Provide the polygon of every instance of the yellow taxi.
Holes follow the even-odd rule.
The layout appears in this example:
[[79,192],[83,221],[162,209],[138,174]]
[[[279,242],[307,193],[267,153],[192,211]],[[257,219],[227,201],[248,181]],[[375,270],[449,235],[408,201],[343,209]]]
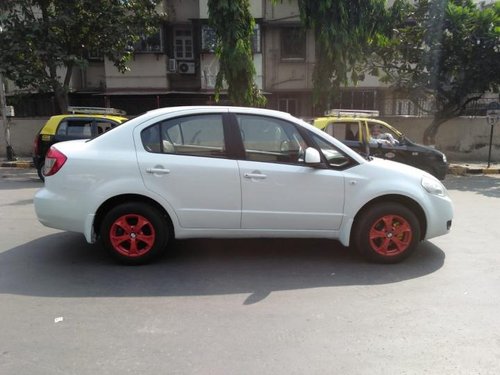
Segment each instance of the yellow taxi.
[[44,180],[44,172],[45,156],[48,151],[50,146],[58,142],[79,139],[93,138],[123,123],[128,120],[124,111],[112,108],[90,107],[68,107],[68,113],[50,117],[38,133],[34,139],[32,155],[34,164],[37,170],[38,175],[43,182]]
[[409,139],[400,131],[383,121],[375,118],[379,116],[379,111],[357,110],[341,110],[335,109],[326,113],[324,117],[316,118],[313,122],[314,126],[328,133],[359,153],[366,156],[370,155],[407,164],[429,172],[440,180],[444,180],[448,167],[448,163],[445,154],[433,148],[418,144]]

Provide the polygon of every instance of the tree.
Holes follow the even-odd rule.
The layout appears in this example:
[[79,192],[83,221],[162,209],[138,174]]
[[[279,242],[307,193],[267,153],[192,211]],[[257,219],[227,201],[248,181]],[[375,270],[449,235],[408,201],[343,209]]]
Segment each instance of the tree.
[[254,82],[255,70],[252,52],[252,38],[255,26],[255,21],[249,11],[249,0],[208,0],[209,18],[210,25],[215,31],[218,41],[216,52],[219,59],[219,71],[217,75],[215,89],[217,102],[225,81],[228,86],[227,94],[233,104],[262,107],[267,101]]
[[487,91],[498,92],[500,81],[500,71],[498,67],[500,60],[500,3],[496,2],[493,6],[482,9],[478,8],[474,2],[469,0],[418,0],[414,2],[396,1],[391,12],[394,21],[392,34],[386,45],[378,50],[379,66],[385,73],[384,80],[393,84],[395,88],[405,93],[418,105],[419,99],[431,98],[434,104],[432,122],[424,132],[424,144],[433,144],[440,125],[452,118],[462,115],[470,102],[478,99]]
[[325,109],[338,92],[341,85],[346,85],[350,82],[355,84],[364,78],[366,63],[369,58],[372,45],[379,42],[378,30],[385,25],[385,15],[384,0],[298,0],[301,22],[306,29],[312,29],[315,35],[317,45],[316,62],[313,74],[314,95],[314,101],[320,108]]
[[32,89],[39,91],[53,91],[61,113],[67,111],[69,86],[74,67],[85,67],[88,63],[88,50],[97,51],[112,61],[121,73],[127,70],[127,62],[133,54],[133,45],[140,37],[156,31],[161,17],[156,11],[156,5],[159,0],[72,0],[2,0],[0,7],[0,23],[4,31],[0,34],[0,65],[9,79],[13,80],[18,87]]

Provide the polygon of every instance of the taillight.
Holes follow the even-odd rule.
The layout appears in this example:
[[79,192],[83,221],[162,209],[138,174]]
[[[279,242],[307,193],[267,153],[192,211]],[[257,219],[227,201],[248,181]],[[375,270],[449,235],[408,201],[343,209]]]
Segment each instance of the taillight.
[[50,176],[56,174],[62,167],[68,158],[61,152],[55,148],[51,147],[45,157],[44,174],[46,176]]

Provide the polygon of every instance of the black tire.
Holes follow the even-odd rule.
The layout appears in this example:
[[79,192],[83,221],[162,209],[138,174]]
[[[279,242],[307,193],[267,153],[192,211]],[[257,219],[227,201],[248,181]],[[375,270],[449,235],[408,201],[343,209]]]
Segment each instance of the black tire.
[[379,263],[396,263],[401,261],[413,253],[420,241],[420,227],[419,222],[415,214],[409,209],[401,204],[392,202],[379,203],[370,207],[361,213],[355,224],[353,235],[354,244],[364,257],[371,261]]
[[44,168],[44,162],[42,162],[37,168],[37,173],[41,181],[43,182],[45,181],[45,177],[43,172]]
[[147,204],[135,202],[121,204],[115,207],[108,212],[104,218],[101,225],[100,232],[104,247],[108,250],[113,257],[119,261],[126,264],[143,264],[149,262],[163,254],[166,250],[170,237],[170,230],[167,219],[159,210]]

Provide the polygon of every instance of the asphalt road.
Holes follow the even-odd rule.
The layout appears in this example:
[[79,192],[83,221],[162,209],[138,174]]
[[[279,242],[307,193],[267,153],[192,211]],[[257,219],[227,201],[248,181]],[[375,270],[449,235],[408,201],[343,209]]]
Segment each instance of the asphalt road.
[[369,265],[334,241],[312,240],[199,240],[181,241],[176,245],[177,255],[147,266],[131,267],[115,265],[98,247],[86,244],[83,236],[45,228],[35,218],[32,202],[33,193],[42,186],[33,170],[1,168],[0,178],[0,374],[350,374],[500,374],[500,176],[449,176],[445,182],[455,203],[456,215],[451,234],[422,243],[414,256],[399,265]]

